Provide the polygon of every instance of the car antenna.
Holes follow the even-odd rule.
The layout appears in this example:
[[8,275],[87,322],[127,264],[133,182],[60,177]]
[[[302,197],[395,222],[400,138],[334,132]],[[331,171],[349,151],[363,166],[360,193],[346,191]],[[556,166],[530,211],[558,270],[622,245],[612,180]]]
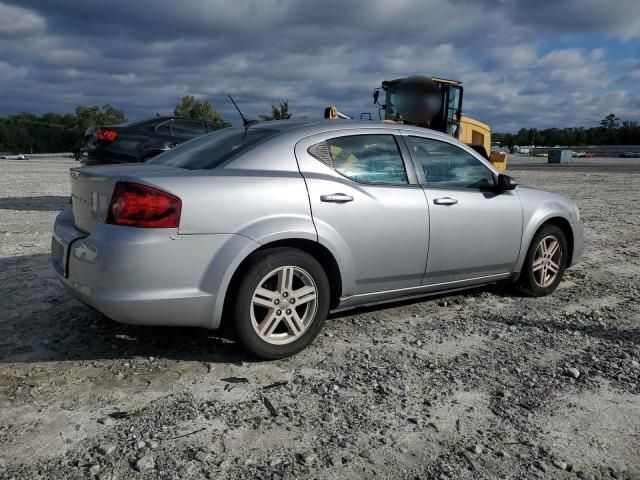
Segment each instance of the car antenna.
[[259,121],[257,120],[248,120],[243,114],[230,94],[228,97],[238,112],[243,121],[243,124],[245,128],[247,128],[254,124],[259,123]]

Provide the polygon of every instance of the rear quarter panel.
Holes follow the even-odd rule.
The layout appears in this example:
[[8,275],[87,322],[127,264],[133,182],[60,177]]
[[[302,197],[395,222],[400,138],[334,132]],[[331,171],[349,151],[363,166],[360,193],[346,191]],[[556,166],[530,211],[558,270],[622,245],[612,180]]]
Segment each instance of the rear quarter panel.
[[233,234],[243,236],[252,242],[238,251],[233,243],[231,250],[219,252],[211,258],[203,257],[202,262],[208,262],[207,272],[202,279],[200,289],[217,293],[211,327],[216,329],[220,320],[228,286],[234,273],[243,260],[261,246],[275,241],[287,239],[304,239],[317,241],[317,234],[313,223],[306,185],[297,167],[292,146],[289,151],[281,146],[276,148],[261,148],[259,154],[250,152],[226,166],[213,170],[188,171],[178,176],[169,173],[149,176],[136,176],[135,181],[148,183],[178,196],[182,201],[182,212],[178,234],[182,236],[220,234]]
[[180,197],[182,201],[182,210],[179,233],[187,235],[196,234],[229,233],[240,234],[262,244],[285,238],[296,238],[317,239],[312,219],[306,184],[298,169],[293,152],[293,145],[275,140],[273,147],[268,143],[257,149],[251,150],[241,157],[213,170],[184,171],[181,175],[155,175],[148,178],[137,176],[136,181],[147,181]]

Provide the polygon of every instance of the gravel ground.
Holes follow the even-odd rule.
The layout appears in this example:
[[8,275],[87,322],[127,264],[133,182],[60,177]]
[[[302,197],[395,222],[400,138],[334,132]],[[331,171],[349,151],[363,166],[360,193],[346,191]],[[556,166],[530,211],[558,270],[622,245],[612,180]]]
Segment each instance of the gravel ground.
[[54,216],[68,202],[68,160],[0,161],[0,478],[216,478],[221,479],[342,478],[444,479],[491,478],[640,478],[640,224],[640,167],[554,167],[516,165],[510,172],[519,181],[566,193],[579,203],[586,226],[586,253],[552,296],[538,299],[522,298],[499,286],[333,316],[314,345],[295,357],[283,361],[256,362],[246,356],[231,342],[205,330],[126,326],[109,321],[65,294],[48,267],[50,232]]

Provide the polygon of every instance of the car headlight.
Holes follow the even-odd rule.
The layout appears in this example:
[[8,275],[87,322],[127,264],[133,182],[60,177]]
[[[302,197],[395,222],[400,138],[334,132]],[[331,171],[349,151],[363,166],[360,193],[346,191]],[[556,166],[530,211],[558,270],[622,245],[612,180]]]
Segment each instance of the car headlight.
[[575,214],[578,221],[580,221],[581,220],[580,216],[580,212],[578,207],[577,206],[576,204],[575,209]]

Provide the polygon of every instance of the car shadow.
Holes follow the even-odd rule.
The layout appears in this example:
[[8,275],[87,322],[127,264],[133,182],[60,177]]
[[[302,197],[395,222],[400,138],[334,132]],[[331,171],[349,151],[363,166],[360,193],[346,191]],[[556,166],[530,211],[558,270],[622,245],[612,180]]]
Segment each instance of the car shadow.
[[70,204],[70,196],[31,196],[29,197],[10,197],[0,198],[0,210],[34,211],[60,211]]
[[223,332],[197,328],[139,326],[122,324],[108,319],[93,309],[76,300],[64,290],[50,268],[48,254],[0,258],[0,363],[26,363],[93,360],[104,359],[125,359],[137,357],[149,357],[217,363],[234,363],[257,361],[246,354]]
[[[258,361],[242,351],[224,332],[193,328],[137,326],[118,323],[106,318],[91,308],[82,304],[66,293],[51,270],[48,255],[38,254],[0,258],[0,363],[17,363],[24,364],[41,362],[84,361],[107,359],[122,359],[151,357],[212,363],[250,363]],[[533,326],[558,330],[577,330],[589,335],[609,340],[622,340],[640,343],[640,329],[619,329],[554,321],[538,321],[513,317],[499,321],[512,325]],[[458,294],[442,294],[350,310],[332,314],[330,318],[334,320],[373,311],[400,307],[427,301],[432,303]],[[504,287],[490,286],[464,291],[467,296],[489,291],[500,295],[506,293]]]
[[[509,326],[534,327],[541,329],[549,329],[555,332],[578,331],[583,334],[599,338],[608,341],[617,341],[630,342],[636,345],[640,345],[640,328],[613,328],[609,326],[602,326],[595,324],[583,324],[569,321],[541,320],[535,320],[517,316],[491,319]],[[457,295],[476,296],[482,293],[488,293],[503,298],[529,298],[525,295],[520,293],[516,289],[504,284],[491,284],[448,293],[437,293],[415,298],[388,302],[381,304],[354,308],[331,313],[329,319],[336,319],[388,309],[392,309],[427,302],[439,302]],[[535,302],[535,297],[529,300]]]

